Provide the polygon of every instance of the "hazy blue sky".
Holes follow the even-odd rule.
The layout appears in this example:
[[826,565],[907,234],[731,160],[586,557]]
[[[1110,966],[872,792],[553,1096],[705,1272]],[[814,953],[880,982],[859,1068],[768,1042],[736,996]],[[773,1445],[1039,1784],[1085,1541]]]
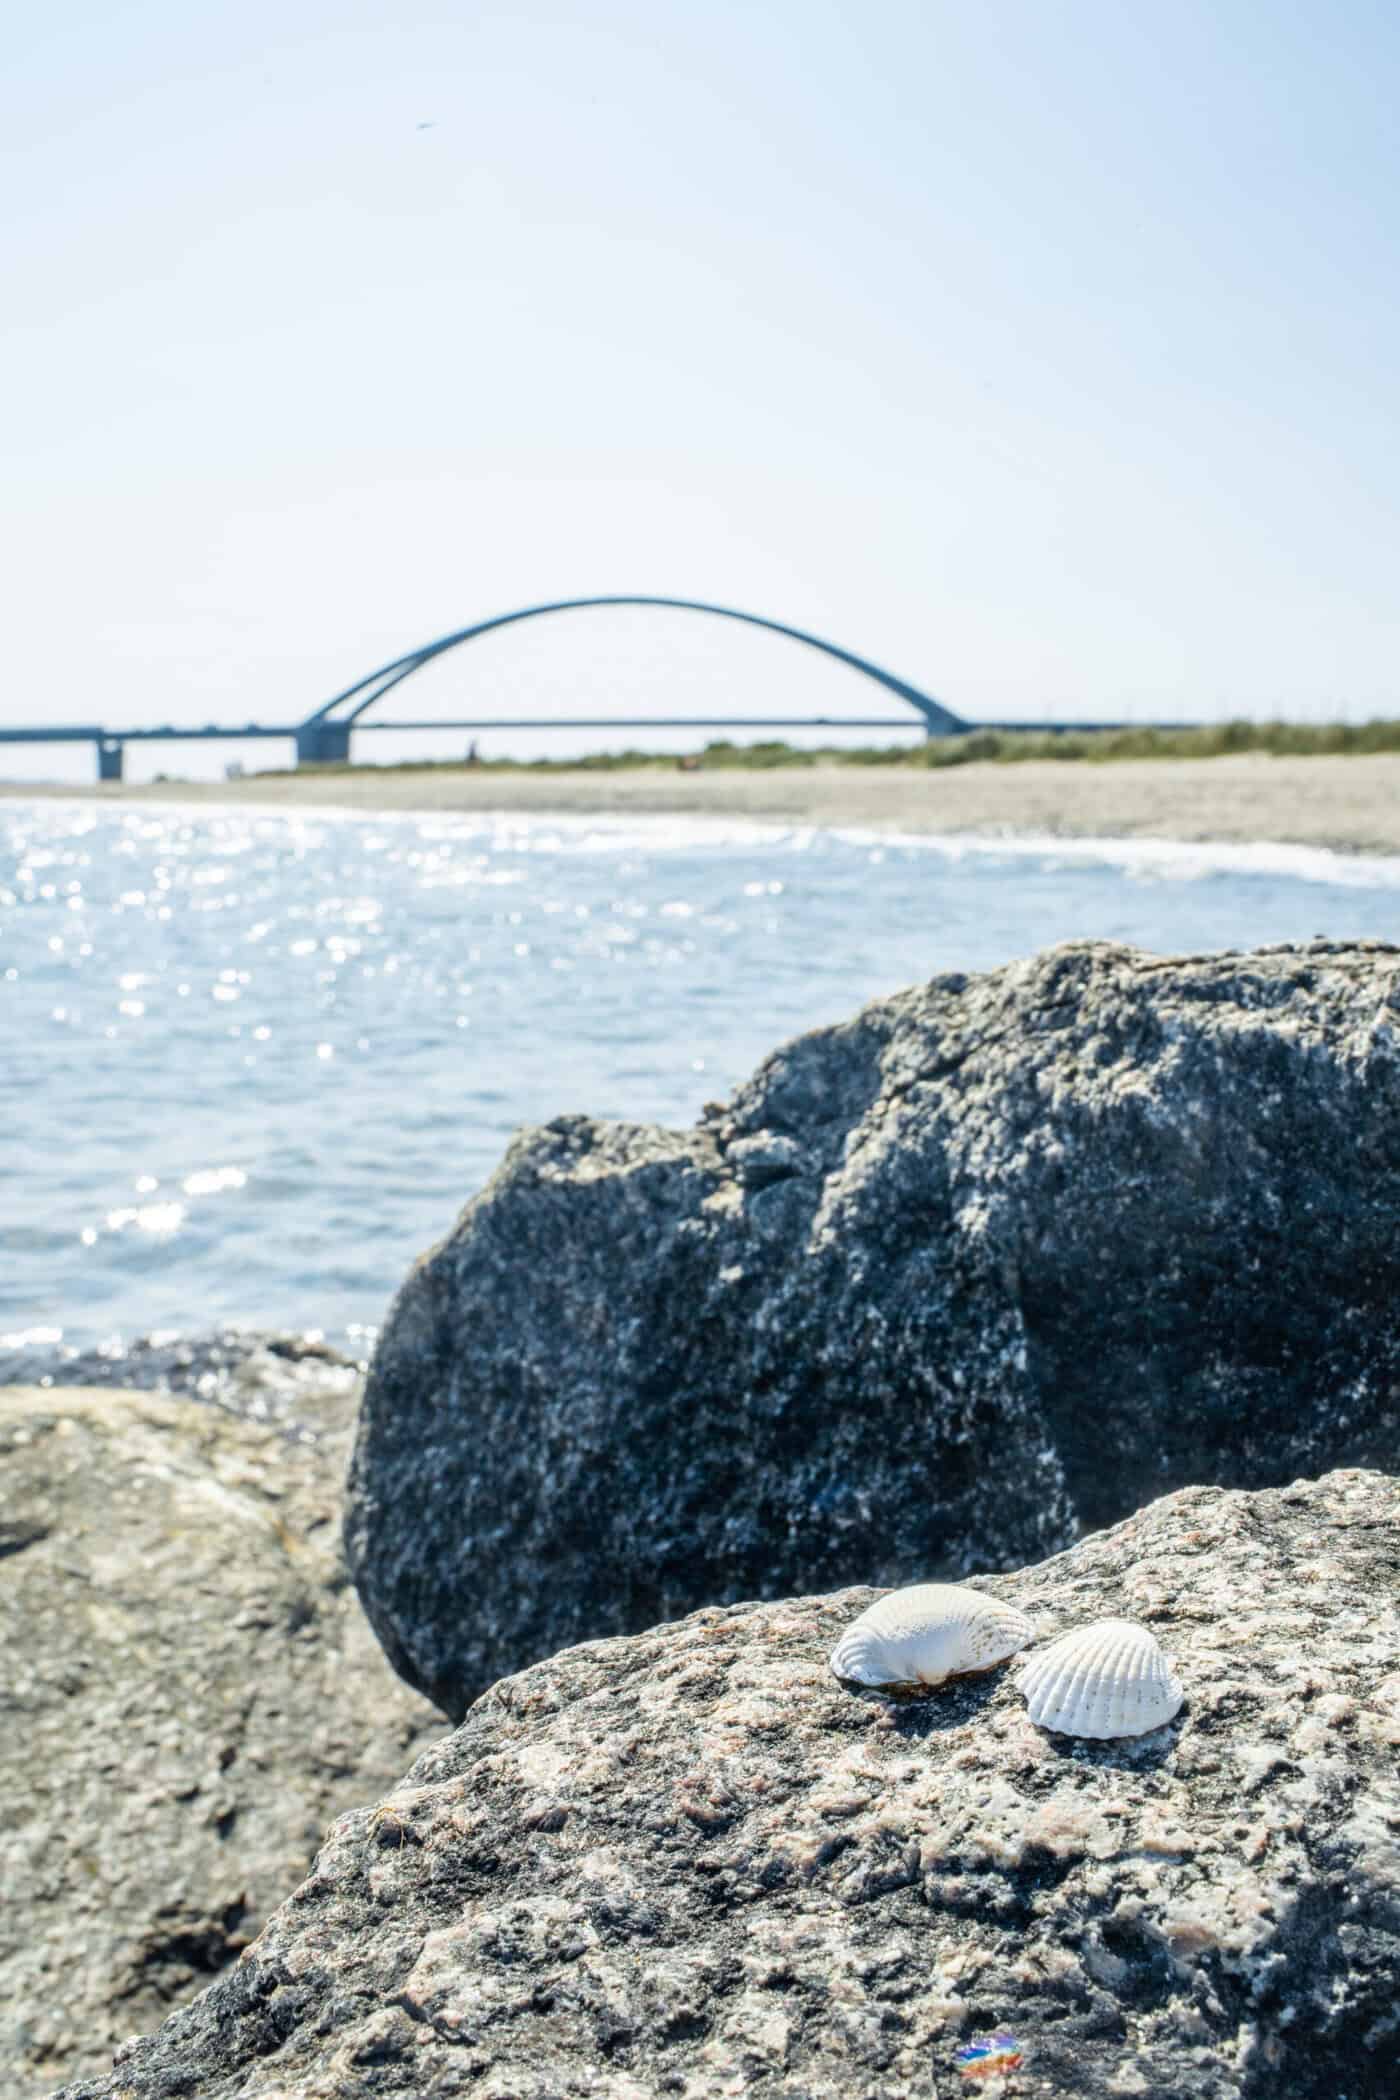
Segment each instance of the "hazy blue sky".
[[[1400,397],[1396,280],[1400,15],[1386,5],[1176,0],[1167,5],[767,0],[439,7],[255,0],[220,8],[52,3],[12,23],[0,99],[6,171],[6,720],[291,718],[383,659],[469,619],[548,596],[631,590],[706,596],[808,626],[882,662],[972,715],[1397,711]],[[472,647],[411,688],[414,712],[889,708],[872,689],[796,647],[686,616],[578,614]]]

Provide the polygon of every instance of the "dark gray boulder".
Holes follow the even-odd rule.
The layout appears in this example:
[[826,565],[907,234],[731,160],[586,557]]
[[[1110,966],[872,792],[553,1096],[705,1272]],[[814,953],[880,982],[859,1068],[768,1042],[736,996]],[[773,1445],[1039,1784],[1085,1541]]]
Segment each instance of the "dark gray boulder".
[[372,1799],[444,1725],[387,1667],[360,1610],[338,1548],[338,1502],[352,1394],[333,1386],[302,1396],[319,1440],[315,1445],[192,1401],[138,1392],[8,1388],[0,1391],[0,2092],[21,2100],[80,2070],[107,2064],[121,2040],[155,2023],[233,1960],[304,1873],[329,1821],[348,1805]]
[[1186,1481],[1265,1484],[1337,1463],[1390,1463],[1400,1451],[1400,949],[1318,942],[1299,948],[1166,960],[1105,944],[1075,944],[983,976],[938,978],[780,1049],[727,1104],[684,1133],[568,1117],[519,1137],[493,1181],[407,1279],[382,1334],[364,1395],[349,1492],[347,1548],[365,1606],[396,1668],[454,1715],[491,1679],[571,1640],[641,1627],[708,1601],[1010,1564],[1044,1553]]
[[873,1593],[707,1609],[672,1626],[575,1649],[503,1682],[377,1806],[342,1818],[305,1881],[233,1970],[102,2078],[69,2087],[64,2100],[440,2100],[470,2094],[492,2100],[733,2100],[888,2100],[961,2090],[954,2052],[974,2034],[1008,2028],[1025,2057],[1012,2091],[1098,2100],[1360,2100],[1395,2094],[1400,1960],[1400,1487],[1352,1470],[1260,1494],[1189,1488],[1026,1574],[983,1580],[1052,1632],[1125,1613],[1152,1626],[1183,1676],[1187,1705],[1168,1727],[1128,1743],[1075,1743],[1034,1728],[1008,1669],[955,1684],[913,1705],[846,1696],[825,1667],[836,1633]]

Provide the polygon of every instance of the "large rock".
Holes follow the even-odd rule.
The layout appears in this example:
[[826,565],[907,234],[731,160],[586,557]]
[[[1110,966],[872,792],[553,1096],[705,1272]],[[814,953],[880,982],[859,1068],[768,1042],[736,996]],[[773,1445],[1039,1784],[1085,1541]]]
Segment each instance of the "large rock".
[[1073,1743],[1036,1730],[1006,1670],[901,1706],[843,1694],[825,1668],[835,1633],[872,1592],[707,1610],[647,1634],[580,1647],[502,1683],[375,1808],[342,1818],[306,1880],[232,1972],[101,2079],[71,2087],[66,2100],[447,2100],[646,2100],[655,2095],[887,2100],[960,2089],[953,2052],[971,2033],[1010,2028],[1026,2058],[1014,2090],[1108,2100],[1125,2096],[1322,2100],[1393,2094],[1400,2037],[1400,1645],[1400,1487],[1355,1470],[1259,1494],[1189,1488],[1025,1575],[983,1580],[1055,1632],[1109,1613],[1146,1620],[1179,1663],[1188,1703],[1171,1726],[1131,1743]]
[[312,1445],[205,1405],[151,1394],[30,1388],[0,1390],[0,2089],[9,2100],[46,2091],[63,2075],[109,2062],[116,2044],[195,1992],[236,1955],[304,1873],[328,1822],[347,1805],[373,1799],[443,1724],[389,1672],[360,1611],[338,1549],[337,1497],[351,1404],[344,1398],[339,1436],[327,1430],[328,1394],[319,1410],[320,1441]]
[[1172,960],[1084,943],[988,975],[941,977],[781,1049],[733,1099],[685,1134],[570,1117],[523,1135],[452,1235],[413,1270],[393,1309],[368,1378],[351,1481],[346,1540],[361,1596],[395,1666],[454,1715],[493,1677],[584,1636],[632,1630],[709,1601],[1017,1563],[1189,1481],[1263,1485],[1339,1463],[1389,1463],[1400,1450],[1400,949],[1318,942],[1302,948]]

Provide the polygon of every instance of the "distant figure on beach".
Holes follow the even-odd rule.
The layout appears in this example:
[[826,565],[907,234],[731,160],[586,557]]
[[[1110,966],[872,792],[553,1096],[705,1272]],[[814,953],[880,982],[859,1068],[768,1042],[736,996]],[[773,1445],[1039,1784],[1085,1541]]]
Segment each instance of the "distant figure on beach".
[[468,745],[465,762],[469,766],[474,766],[480,763],[480,757],[477,739],[472,739]]

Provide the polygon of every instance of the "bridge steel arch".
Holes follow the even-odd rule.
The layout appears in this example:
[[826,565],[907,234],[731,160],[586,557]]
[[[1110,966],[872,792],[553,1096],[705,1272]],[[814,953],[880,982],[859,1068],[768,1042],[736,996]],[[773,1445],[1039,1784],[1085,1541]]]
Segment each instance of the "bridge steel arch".
[[[921,718],[928,736],[958,734],[970,726],[930,695],[853,652],[784,622],[708,602],[653,595],[608,595],[547,602],[483,620],[449,634],[393,660],[330,699],[296,728],[297,758],[302,763],[345,761],[348,756],[351,727],[370,709],[412,675],[442,655],[486,633],[528,620],[562,612],[602,607],[645,607],[695,611],[782,634],[846,665],[898,696]],[[723,718],[658,719],[648,724],[621,718],[579,725],[594,727],[625,726],[780,726],[777,722]],[[851,718],[790,718],[790,726],[899,726]],[[385,723],[366,724],[370,727],[475,727],[473,723],[430,725]]]

